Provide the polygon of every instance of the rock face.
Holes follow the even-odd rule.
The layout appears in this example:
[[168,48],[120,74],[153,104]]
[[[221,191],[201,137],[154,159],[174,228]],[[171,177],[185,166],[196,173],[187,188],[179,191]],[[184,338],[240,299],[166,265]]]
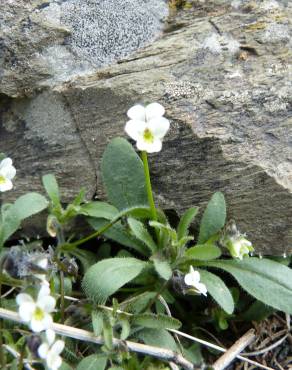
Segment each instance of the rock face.
[[[220,190],[225,193],[229,209],[228,216],[236,220],[242,232],[247,232],[258,253],[279,255],[292,252],[292,104],[291,67],[292,45],[291,22],[292,6],[289,1],[194,1],[191,9],[182,10],[170,16],[164,27],[164,33],[153,42],[153,19],[149,25],[151,44],[141,41],[142,49],[138,49],[129,56],[117,50],[102,60],[96,60],[96,53],[87,42],[85,52],[78,52],[71,25],[78,20],[77,11],[66,24],[61,23],[51,26],[52,15],[43,4],[37,13],[38,20],[25,34],[4,32],[2,26],[2,57],[1,87],[0,136],[1,150],[14,158],[18,173],[13,192],[3,194],[4,201],[30,190],[40,190],[40,176],[53,171],[60,181],[65,201],[72,198],[82,185],[88,189],[88,197],[104,197],[100,179],[99,166],[100,158],[107,143],[112,137],[124,135],[123,128],[127,119],[125,113],[129,107],[138,102],[144,103],[158,101],[166,107],[166,115],[171,121],[171,129],[164,143],[162,152],[150,156],[153,182],[157,202],[165,208],[174,210],[179,214],[192,205],[204,206],[213,193]],[[33,60],[30,70],[25,63],[33,46],[46,50],[65,46],[69,54],[76,53],[73,59],[65,59],[65,77],[62,68],[53,68],[53,73],[43,72]],[[23,20],[37,2],[24,0],[25,6],[17,6],[21,2],[0,0],[6,24],[12,24],[10,13]],[[62,10],[71,3],[51,2],[50,6],[57,6]],[[19,61],[13,70],[13,52],[8,52],[15,43],[14,57]],[[141,4],[149,10],[152,2],[144,0]],[[120,59],[118,63],[100,67],[116,58]],[[43,58],[47,69],[49,57],[42,51]],[[90,5],[103,1],[85,1]],[[125,33],[131,38],[127,27]]]

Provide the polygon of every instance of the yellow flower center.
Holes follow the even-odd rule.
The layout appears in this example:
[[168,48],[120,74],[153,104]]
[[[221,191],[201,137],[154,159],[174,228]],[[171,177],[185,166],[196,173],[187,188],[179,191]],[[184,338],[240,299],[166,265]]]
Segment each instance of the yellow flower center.
[[44,312],[41,308],[37,307],[34,312],[34,316],[35,320],[40,321],[42,321],[43,320],[45,315],[44,316]]
[[147,128],[144,131],[143,136],[144,140],[149,143],[153,143],[154,139],[154,137],[151,131]]
[[6,180],[4,176],[0,175],[0,184],[2,184],[6,183]]

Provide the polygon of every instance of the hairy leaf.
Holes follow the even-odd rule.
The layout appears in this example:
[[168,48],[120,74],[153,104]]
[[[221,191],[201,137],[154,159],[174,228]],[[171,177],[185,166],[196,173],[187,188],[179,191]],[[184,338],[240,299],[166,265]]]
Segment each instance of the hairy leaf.
[[[128,247],[137,251],[146,257],[149,253],[147,248],[144,243],[143,243],[128,232],[128,230],[120,223],[122,222],[118,222],[111,227],[111,228],[107,230],[104,234],[107,238],[112,240],[120,244]],[[97,230],[104,226],[108,223],[108,220],[92,218],[86,219],[92,227]]]
[[124,138],[115,138],[110,142],[106,148],[102,158],[101,168],[103,181],[109,201],[120,210],[139,204],[147,206],[148,202],[144,174],[143,163],[131,145]]
[[33,192],[31,192],[19,197],[15,202],[13,206],[15,209],[17,213],[20,220],[22,220],[40,212],[44,210],[48,206],[48,202],[45,197],[40,194]]
[[207,288],[208,292],[214,299],[224,310],[226,312],[229,314],[233,313],[234,307],[234,303],[232,295],[227,287],[223,281],[219,277],[214,274],[204,270],[200,270],[201,282],[205,284]]
[[145,292],[143,293],[131,298],[124,302],[120,303],[120,306],[121,310],[134,313],[139,313],[145,310],[152,299],[154,299],[157,294],[157,292]]
[[197,245],[193,247],[191,247],[186,251],[185,255],[188,259],[203,260],[210,260],[218,258],[221,256],[221,250],[217,246],[210,244],[205,244],[201,245]]
[[286,266],[276,262],[266,259],[261,259],[254,257],[252,258],[246,258],[241,261],[239,260],[225,260],[204,262],[205,265],[222,269],[230,273],[246,291],[257,299],[272,307],[287,313],[292,314],[292,270]]
[[173,351],[177,351],[178,349],[175,341],[171,335],[167,330],[161,329],[147,329],[145,328],[135,334],[135,337],[143,341],[145,344],[153,346],[172,350]]
[[42,178],[43,185],[49,197],[54,205],[59,205],[60,203],[60,196],[58,184],[56,179],[54,175],[52,174],[46,174],[48,175],[44,175]]
[[154,266],[156,271],[163,279],[168,280],[170,279],[172,275],[172,271],[171,267],[167,261],[158,256],[159,257],[153,257],[152,259],[154,263]]
[[100,355],[93,354],[83,359],[78,365],[76,369],[77,370],[103,370],[106,368],[107,360],[107,356],[104,354],[98,354]]
[[104,303],[110,295],[111,295],[124,285],[132,280],[139,275],[147,263],[135,258],[109,258],[101,261],[90,267],[85,274],[82,284],[86,294],[89,298],[99,303]]
[[80,211],[81,214],[92,217],[96,218],[100,218],[108,220],[112,220],[119,213],[118,209],[111,205],[105,202],[98,201],[94,201],[85,204],[81,206]]
[[180,240],[182,238],[188,235],[188,230],[193,220],[197,214],[199,209],[198,207],[191,207],[193,208],[189,208],[183,215],[180,220],[177,230],[178,239]]
[[157,249],[157,246],[153,240],[151,236],[143,224],[139,221],[133,218],[128,218],[128,223],[132,231],[136,238],[143,242],[149,249],[152,253],[155,253]]
[[158,315],[150,313],[147,313],[143,314],[139,314],[132,317],[131,322],[134,325],[138,325],[142,326],[146,328],[161,329],[176,329],[180,328],[181,324],[180,321],[172,317],[165,315],[158,314]]
[[204,244],[207,240],[221,229],[225,225],[226,213],[226,206],[224,196],[221,192],[216,192],[212,197],[207,206],[205,210],[201,221],[198,242],[200,244]]

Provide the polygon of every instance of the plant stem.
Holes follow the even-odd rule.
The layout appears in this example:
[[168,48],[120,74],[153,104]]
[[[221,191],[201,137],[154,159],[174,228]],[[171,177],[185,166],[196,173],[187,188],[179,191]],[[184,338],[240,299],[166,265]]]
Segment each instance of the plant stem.
[[149,205],[150,207],[152,219],[155,221],[157,221],[157,213],[153,197],[153,195],[150,177],[149,167],[148,162],[147,153],[146,151],[142,151],[141,153],[142,161],[143,161],[145,180],[147,193]]
[[69,249],[73,249],[86,242],[102,234],[115,224],[117,222],[121,219],[120,218],[116,218],[107,224],[102,227],[98,230],[88,236],[73,243],[66,243],[62,245],[60,245],[60,249],[67,246],[71,248]]
[[60,271],[60,301],[61,319],[61,323],[64,324],[65,318],[65,302],[64,297],[65,293],[64,282],[64,272],[62,271]]

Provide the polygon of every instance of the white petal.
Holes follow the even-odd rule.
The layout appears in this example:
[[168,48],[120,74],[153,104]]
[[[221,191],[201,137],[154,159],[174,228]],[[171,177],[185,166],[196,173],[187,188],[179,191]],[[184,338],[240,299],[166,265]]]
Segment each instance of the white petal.
[[57,370],[61,367],[62,363],[62,358],[60,356],[56,355],[53,353],[49,353],[47,357],[47,365],[49,369],[50,370]]
[[194,271],[194,269],[191,273],[193,281],[197,283],[200,281],[200,273],[198,271]]
[[36,320],[33,315],[32,318],[30,322],[30,327],[32,331],[38,333],[48,328],[44,325],[44,320]]
[[155,140],[151,143],[150,143],[142,138],[137,141],[137,148],[141,151],[145,151],[149,153],[152,153],[161,151],[162,147],[162,142],[158,139],[159,140]]
[[47,343],[43,343],[39,346],[38,350],[38,354],[42,359],[46,359],[47,356],[49,351],[49,345]]
[[144,121],[146,120],[146,112],[145,108],[141,105],[135,105],[128,110],[127,114],[129,118],[133,120]]
[[45,314],[43,321],[42,319],[43,323],[44,329],[48,329],[52,326],[53,322],[53,320],[50,314],[46,313]]
[[11,190],[13,187],[13,183],[7,178],[5,178],[5,182],[1,183],[0,184],[0,192],[3,192]]
[[193,286],[194,284],[193,279],[191,274],[186,274],[184,278],[184,280],[185,284],[189,286]]
[[46,312],[49,313],[53,312],[56,304],[56,301],[54,297],[50,296],[46,296],[39,300],[38,299],[37,305]]
[[16,299],[16,303],[19,305],[23,304],[24,303],[33,303],[34,301],[32,297],[28,294],[24,293],[21,293],[17,295]]
[[19,307],[19,308],[18,312],[20,317],[24,322],[28,322],[32,319],[36,306],[34,302],[23,302]]
[[54,343],[55,339],[55,332],[51,329],[47,329],[46,332],[46,336],[48,343],[50,346]]
[[12,159],[7,157],[8,158],[3,159],[0,163],[0,171],[4,168],[8,166],[11,166],[13,162],[12,163]]
[[4,177],[10,180],[11,180],[15,177],[16,173],[16,168],[15,170],[14,166],[7,166],[3,168],[2,168],[0,172]]
[[48,260],[45,256],[44,258],[39,259],[36,264],[38,264],[36,265],[44,269],[47,269],[48,265]]
[[201,283],[197,283],[197,288],[200,293],[206,296],[207,296],[207,289],[205,285],[206,284]]
[[164,115],[165,111],[164,107],[158,103],[152,103],[148,105],[147,106],[145,110],[146,110],[146,115],[147,121],[152,119],[160,117]]
[[150,130],[153,134],[155,138],[160,139],[162,139],[166,134],[169,129],[170,125],[169,120],[163,117],[161,117],[152,119],[148,122],[148,126]]
[[125,128],[126,133],[133,139],[136,141],[142,136],[143,136],[143,133],[146,127],[146,123],[140,120],[131,120],[127,122]]
[[51,348],[51,350],[54,354],[59,355],[63,350],[65,345],[64,341],[60,340],[57,340],[53,345]]
[[42,284],[39,292],[38,295],[37,301],[40,301],[45,297],[50,295],[50,289],[48,285],[46,284]]

